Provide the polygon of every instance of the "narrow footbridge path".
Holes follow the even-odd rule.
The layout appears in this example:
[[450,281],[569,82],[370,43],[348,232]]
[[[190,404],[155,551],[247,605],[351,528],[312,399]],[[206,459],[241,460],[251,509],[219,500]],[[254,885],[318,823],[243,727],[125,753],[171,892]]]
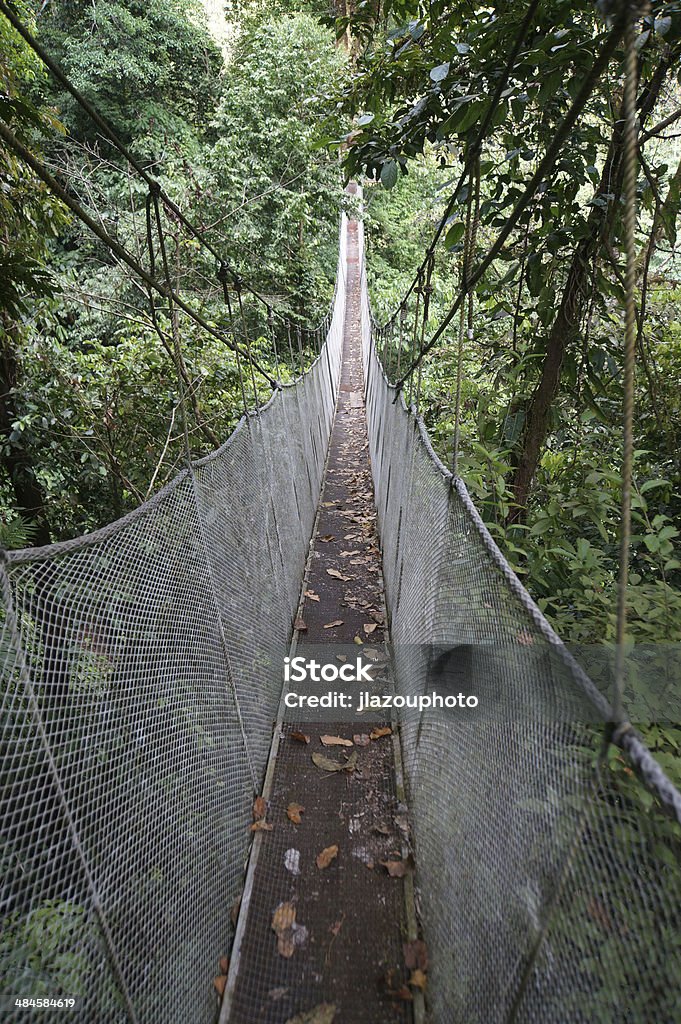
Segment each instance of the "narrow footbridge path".
[[[221,1020],[233,1024],[249,1021],[277,1024],[320,1006],[335,1007],[333,1019],[358,1024],[394,1024],[413,1020],[403,946],[414,930],[414,914],[406,912],[411,897],[408,827],[397,741],[389,714],[358,713],[360,692],[390,693],[391,683],[382,644],[386,620],[364,402],[357,223],[348,226],[346,305],[339,397],[330,440],[324,485],[308,562],[295,654],[318,663],[353,666],[359,656],[375,680],[342,684],[308,681],[288,684],[289,703],[277,728],[264,794],[269,828],[257,832],[241,909]],[[330,708],[323,722],[318,710],[300,716],[294,704],[307,696],[344,692],[353,697],[353,708]]]

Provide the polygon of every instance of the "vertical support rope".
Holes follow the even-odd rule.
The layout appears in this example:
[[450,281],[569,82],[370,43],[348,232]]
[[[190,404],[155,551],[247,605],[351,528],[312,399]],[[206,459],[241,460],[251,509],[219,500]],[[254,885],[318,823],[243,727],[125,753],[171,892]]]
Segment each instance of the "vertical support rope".
[[637,271],[636,246],[638,154],[637,95],[638,62],[636,48],[636,20],[638,13],[634,7],[628,19],[625,38],[626,67],[624,101],[623,105],[625,118],[624,133],[624,242],[626,255],[625,294],[623,441],[621,518],[619,565],[617,593],[617,613],[613,703],[614,719],[617,724],[623,721],[623,700],[626,670],[624,645],[626,640],[627,606],[631,533],[631,504],[634,439],[634,404],[636,337],[636,293]]
[[468,314],[466,310],[466,304],[462,302],[460,308],[457,344],[455,405],[452,468],[453,477],[458,477],[460,438],[461,391],[464,345],[464,336],[467,320],[469,338],[472,338],[473,328],[473,297],[469,285],[470,264],[474,248],[479,216],[480,164],[478,153],[470,175],[467,202],[464,244],[462,263],[462,291],[468,294]]
[[223,287],[223,296],[227,308],[229,321],[236,348],[237,370],[238,372],[242,399],[243,413],[246,417],[248,413],[248,405],[246,397],[242,362],[238,345],[236,345],[236,328],[232,305],[227,284],[227,278],[228,270],[224,263],[220,268],[218,275]]
[[[423,291],[423,274],[419,272],[418,279],[418,283],[415,289],[416,295],[416,303],[412,336],[411,349],[411,354],[410,358],[412,363],[414,362],[417,346],[417,342],[419,331],[419,325],[421,298]],[[408,408],[411,408],[414,388],[413,375],[409,379],[409,389]]]
[[239,313],[242,324],[250,366],[251,374],[251,380],[253,391],[255,408],[258,413],[260,408],[251,350],[250,334],[244,312],[241,283],[238,279],[235,282],[235,287],[239,308]]

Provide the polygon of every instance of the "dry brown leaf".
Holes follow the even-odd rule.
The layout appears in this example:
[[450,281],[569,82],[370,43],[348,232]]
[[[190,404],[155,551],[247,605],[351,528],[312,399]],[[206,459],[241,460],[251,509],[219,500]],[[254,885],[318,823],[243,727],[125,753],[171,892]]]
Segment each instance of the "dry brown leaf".
[[331,759],[320,753],[314,752],[312,755],[312,762],[318,767],[329,772],[335,772],[343,770],[345,768],[345,764]]
[[332,577],[345,581],[348,581],[351,577],[343,575],[343,573],[336,569],[332,568],[326,570],[327,574]]
[[307,625],[302,617],[297,617],[294,622],[294,629],[302,632],[307,631]]
[[385,867],[390,877],[397,878],[405,877],[409,869],[408,861],[387,860],[389,861],[380,861],[381,866]]
[[345,655],[336,655],[336,659],[341,662],[343,663],[347,662],[347,656]]
[[219,960],[218,964],[219,968],[221,974],[227,975],[229,967],[229,958],[223,955]]
[[336,1013],[336,1004],[323,1003],[316,1006],[308,1011],[299,1013],[294,1017],[288,1019],[284,1024],[333,1024]]
[[428,969],[428,956],[426,944],[423,940],[418,939],[403,944],[404,963],[408,970],[414,970],[418,969],[425,973]]
[[417,968],[411,973],[408,984],[421,990],[425,990],[427,983],[427,976],[421,969]]
[[319,602],[320,598],[318,594],[311,590],[306,590],[305,595],[308,599],[312,601]]
[[299,731],[295,731],[290,734],[291,740],[304,744],[310,744],[310,736]]
[[305,809],[303,805],[293,802],[288,805],[286,812],[289,820],[295,824],[301,824],[301,816]]
[[225,975],[220,975],[215,977],[213,981],[213,986],[221,1000],[223,996],[227,978]]
[[335,620],[324,625],[323,628],[326,629],[336,628],[344,623],[344,620]]
[[241,895],[237,897],[237,898],[231,908],[230,913],[230,919],[234,927],[236,927],[237,922],[239,914],[241,902]]
[[377,628],[377,624],[375,622],[371,623],[363,623],[363,629],[366,634],[369,635],[375,632]]
[[321,536],[317,539],[322,543],[329,543],[335,541],[335,535],[327,534],[327,535]]
[[260,819],[250,826],[250,830],[254,832],[269,831],[273,831],[273,825],[266,822],[265,819]]
[[252,811],[254,822],[265,817],[267,812],[267,803],[261,795],[254,800]]
[[320,742],[325,746],[336,746],[353,747],[353,741],[338,736],[330,735],[322,735],[320,738]]
[[339,848],[338,845],[335,844],[324,849],[317,855],[316,860],[317,867],[320,869],[324,869],[328,867],[333,860],[337,857]]
[[290,958],[295,950],[294,935],[294,927],[296,920],[296,907],[290,902],[284,902],[279,904],[275,911],[272,919],[271,926],[277,937],[279,953],[286,958]]
[[392,734],[392,729],[387,726],[383,727],[378,727],[373,730],[370,734],[370,739],[375,740]]
[[362,747],[368,746],[371,742],[368,734],[353,734],[353,741],[355,745]]
[[379,823],[381,824],[374,824],[372,827],[372,831],[379,834],[386,835],[390,835],[390,828],[385,824]]

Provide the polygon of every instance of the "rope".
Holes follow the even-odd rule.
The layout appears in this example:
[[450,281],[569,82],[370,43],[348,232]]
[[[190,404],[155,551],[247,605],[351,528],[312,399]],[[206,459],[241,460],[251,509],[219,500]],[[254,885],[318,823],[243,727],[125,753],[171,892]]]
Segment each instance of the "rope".
[[[46,168],[17,138],[4,122],[0,119],[0,136],[82,223],[86,225],[119,260],[131,269],[146,285],[165,299],[169,298],[202,329],[227,345],[230,350],[236,352],[237,348],[225,335],[210,324],[175,292],[162,285],[137,262],[138,261],[99,224],[95,221]],[[254,363],[254,369],[265,378],[274,390],[278,387],[277,382],[258,363]]]
[[[189,232],[220,264],[224,263],[223,257],[205,237],[200,230],[193,225],[181,210],[133,155],[121,140],[111,125],[71,82],[62,68],[42,47],[20,20],[5,0],[0,0],[0,10],[54,77],[102,131],[111,143],[145,182],[150,190],[156,189],[159,197]],[[259,301],[267,306],[267,300],[248,284],[242,282],[243,287]]]
[[489,107],[476,138],[469,148],[467,159],[458,182],[449,200],[424,258],[411,284],[404,295],[400,307],[406,301],[418,282],[419,277],[425,270],[429,259],[432,255],[445,228],[457,199],[465,182],[470,176],[474,162],[478,158],[489,128],[496,113],[503,93],[506,88],[514,65],[537,9],[539,5],[538,0],[534,0],[528,7],[525,17],[517,34],[511,52],[495,90]]
[[[473,287],[494,261],[542,182],[552,171],[563,146],[621,39],[625,28],[624,18],[620,17],[612,28],[579,92],[555,133],[551,143],[525,190],[513,209],[501,231],[485,257],[474,270],[468,282],[469,288]],[[450,310],[429,342],[395,385],[399,392],[424,356],[431,351],[454,318],[468,292],[461,290]]]
[[[475,207],[479,213],[479,192],[480,182],[479,159],[476,159],[475,168],[471,170],[467,205],[464,244],[462,263],[462,288],[469,292],[469,281],[470,263],[474,249],[473,226],[473,215],[474,193],[477,189]],[[460,435],[461,384],[462,380],[464,337],[464,332],[466,320],[466,310],[462,302],[460,312],[457,345],[456,382],[453,450],[452,465],[452,473],[454,477],[458,477],[458,470]],[[469,294],[468,316],[469,326],[469,339],[472,334],[472,323],[473,311],[471,290]]]
[[626,65],[625,88],[623,104],[625,121],[624,130],[624,243],[626,255],[625,288],[623,443],[620,547],[617,593],[617,614],[613,704],[615,723],[623,721],[623,698],[626,672],[625,651],[627,616],[627,596],[631,535],[631,502],[633,469],[635,364],[637,331],[636,314],[637,258],[636,246],[638,154],[637,94],[638,63],[635,45],[637,12],[628,20],[626,36]]

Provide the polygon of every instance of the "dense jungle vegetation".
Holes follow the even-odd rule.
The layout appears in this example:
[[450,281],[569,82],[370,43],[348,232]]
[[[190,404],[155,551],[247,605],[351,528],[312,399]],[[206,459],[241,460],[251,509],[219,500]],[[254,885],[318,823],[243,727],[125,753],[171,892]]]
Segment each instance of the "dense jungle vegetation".
[[[249,343],[265,372],[290,380],[314,358],[313,335],[333,296],[340,211],[359,208],[341,187],[350,178],[363,183],[371,300],[379,323],[393,315],[418,269],[487,112],[528,5],[365,0],[328,3],[250,0],[11,0],[10,5],[87,100],[114,126],[122,142],[245,283],[301,329],[273,352],[270,322],[247,288],[242,296]],[[497,542],[562,637],[577,646],[614,641],[620,520],[623,381],[623,51],[616,48],[553,168],[474,290],[473,333],[464,350],[460,472]],[[185,459],[169,309],[59,200],[13,150],[0,144],[0,545],[8,549],[63,540],[97,528],[138,506],[174,476]],[[635,694],[646,740],[675,783],[681,779],[681,694],[665,668],[664,653],[681,640],[681,360],[679,220],[681,205],[681,2],[653,2],[641,20],[637,43],[639,119],[636,441],[628,635],[645,648],[662,684]],[[609,2],[546,0],[540,4],[481,146],[478,257],[489,249],[575,98],[608,32]],[[106,232],[145,265],[150,260],[146,185],[0,14],[0,123],[5,125]],[[213,331],[180,316],[182,376],[189,399],[188,438],[194,457],[205,455],[225,440],[243,413],[243,398],[236,356],[220,337],[245,338],[226,305],[216,260],[166,209],[167,261],[174,288]],[[627,874],[629,847],[650,847],[650,862],[678,875],[681,829],[663,813],[612,747],[607,798],[618,808],[603,842],[624,850],[620,860],[588,861],[596,892],[607,892],[611,873]],[[37,973],[46,959],[66,991],[75,990],[90,967],[68,951],[82,911],[46,902],[25,926],[18,911],[0,944],[0,958]],[[443,462],[451,464],[457,365],[455,321],[422,361],[418,405]],[[435,252],[426,341],[448,313],[460,287],[468,191],[462,189]],[[264,378],[246,384],[249,405],[271,394]],[[623,1004],[645,994],[630,992],[624,962],[618,982]],[[588,927],[614,928],[597,901]],[[669,948],[640,931],[637,950]],[[395,340],[386,350],[389,372],[397,377]],[[409,338],[400,352],[403,368],[412,353]],[[119,997],[104,990],[102,1005]]]
[[[115,127],[121,139],[249,284],[301,324],[319,323],[332,294],[342,174],[364,180],[371,291],[378,320],[392,313],[423,257],[525,13],[526,4],[363,3],[330,11],[324,4],[199,3],[194,0],[109,0],[39,3],[17,0],[12,5],[81,91]],[[499,543],[564,639],[578,643],[613,639],[619,518],[622,384],[622,52],[617,49],[563,150],[564,155],[475,289],[475,335],[464,355],[461,472]],[[145,288],[46,189],[14,154],[0,151],[2,257],[0,398],[2,542],[11,547],[70,537],[103,524],[139,503],[172,476],[183,458],[168,318],[160,306],[151,313]],[[639,306],[633,562],[630,590],[630,634],[637,642],[666,643],[681,638],[679,399],[681,266],[676,247],[681,188],[681,4],[653,3],[639,35]],[[540,6],[482,148],[478,255],[485,252],[546,148],[605,36],[607,5],[553,1]],[[2,18],[1,117],[109,232],[141,257],[146,251],[145,186]],[[184,369],[192,404],[191,443],[198,456],[224,440],[242,411],[235,358],[219,340],[182,319]],[[210,322],[229,329],[214,259],[178,226],[167,242],[176,285]],[[452,457],[455,325],[423,362],[421,409],[443,460]],[[428,331],[433,331],[452,303],[460,277],[465,189],[436,254]],[[253,304],[250,314],[258,357],[275,372],[267,331]],[[672,764],[681,736],[660,726],[659,745]]]

